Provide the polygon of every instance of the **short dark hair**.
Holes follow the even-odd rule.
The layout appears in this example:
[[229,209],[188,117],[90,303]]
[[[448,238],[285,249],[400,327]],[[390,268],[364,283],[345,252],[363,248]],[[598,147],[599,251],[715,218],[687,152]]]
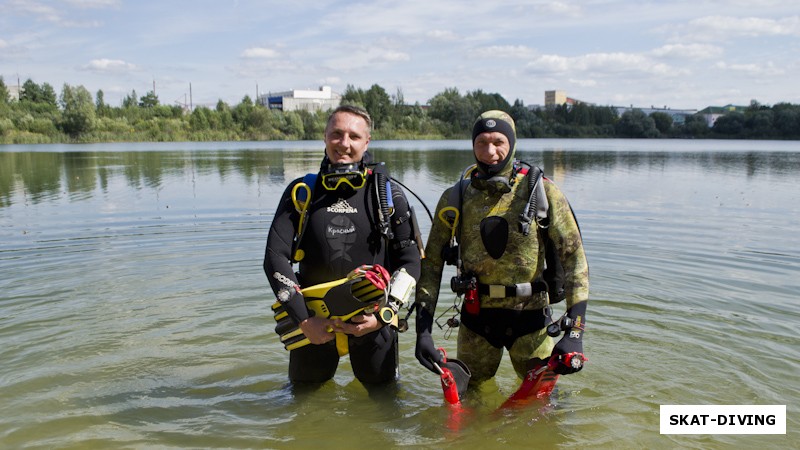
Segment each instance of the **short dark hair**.
[[331,113],[328,118],[326,125],[326,130],[330,124],[334,116],[338,113],[349,113],[360,117],[364,119],[367,125],[367,133],[371,132],[371,130],[373,123],[371,117],[367,111],[367,110],[360,106],[354,105],[341,105],[334,109]]

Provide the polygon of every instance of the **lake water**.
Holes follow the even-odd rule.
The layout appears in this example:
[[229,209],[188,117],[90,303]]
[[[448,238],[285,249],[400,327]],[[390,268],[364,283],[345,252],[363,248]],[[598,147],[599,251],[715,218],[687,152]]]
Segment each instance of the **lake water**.
[[[437,378],[415,362],[413,333],[401,334],[401,379],[393,395],[374,397],[356,381],[345,357],[334,380],[313,392],[296,392],[287,383],[288,354],[278,341],[270,308],[274,300],[261,267],[266,237],[278,198],[289,181],[317,167],[323,152],[321,142],[190,143],[0,146],[0,448],[457,448],[461,449],[512,448],[797,448],[800,405],[800,236],[800,142],[638,140],[520,140],[517,156],[543,167],[569,197],[580,223],[592,272],[585,348],[589,361],[583,372],[561,378],[550,403],[497,415],[491,413],[519,385],[506,356],[497,377],[464,401],[470,412],[454,430]],[[386,161],[395,177],[415,191],[430,208],[472,159],[468,141],[375,141],[370,146],[377,159]],[[659,404],[695,405],[787,404],[787,435],[660,435]],[[455,355],[455,339],[435,329],[435,341]],[[431,224],[419,202],[412,198],[425,236]],[[453,303],[444,287],[439,311]]]

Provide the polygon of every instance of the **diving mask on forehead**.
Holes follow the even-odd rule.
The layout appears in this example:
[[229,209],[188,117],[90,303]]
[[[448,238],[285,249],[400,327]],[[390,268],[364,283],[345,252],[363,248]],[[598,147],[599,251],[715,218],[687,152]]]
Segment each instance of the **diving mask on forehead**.
[[352,163],[350,164],[329,164],[321,171],[323,187],[328,190],[336,190],[343,185],[347,185],[354,189],[358,189],[363,188],[366,182],[368,172],[367,167],[359,163]]

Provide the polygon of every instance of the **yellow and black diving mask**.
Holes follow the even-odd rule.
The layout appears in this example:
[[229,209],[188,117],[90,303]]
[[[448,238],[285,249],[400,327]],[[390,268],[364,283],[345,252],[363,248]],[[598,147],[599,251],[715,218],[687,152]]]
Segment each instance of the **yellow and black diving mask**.
[[325,189],[330,190],[337,190],[343,185],[349,186],[353,189],[361,189],[366,183],[368,172],[367,167],[359,163],[353,163],[351,164],[329,164],[322,172],[322,184]]

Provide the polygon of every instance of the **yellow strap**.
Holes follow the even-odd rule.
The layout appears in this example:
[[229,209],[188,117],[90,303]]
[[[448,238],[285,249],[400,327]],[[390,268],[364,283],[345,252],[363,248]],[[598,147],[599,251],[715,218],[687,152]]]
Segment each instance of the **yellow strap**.
[[[438,213],[438,217],[451,231],[451,238],[455,237],[456,232],[458,225],[460,217],[460,213],[458,208],[452,206],[448,206],[441,209]],[[452,220],[446,215],[448,212],[452,212],[453,216]]]
[[[438,217],[451,231],[451,241],[454,241],[460,218],[460,213],[459,207],[451,206],[447,206],[438,211]],[[466,180],[470,179],[471,175],[477,168],[477,164],[473,164],[466,169],[462,174],[462,180]],[[453,189],[461,189],[461,181],[459,181]],[[447,216],[448,212],[452,212],[452,217]]]
[[[299,182],[293,187],[291,195],[293,203],[297,212],[302,213],[306,211],[308,207],[309,201],[311,197],[311,188],[307,184],[303,182]],[[299,200],[297,196],[297,191],[300,189],[304,189],[306,192],[306,200]]]
[[478,168],[477,164],[473,164],[468,167],[465,170],[462,174],[462,179],[464,180],[469,179],[471,178],[471,174]]
[[[299,213],[299,217],[297,233],[298,235],[302,232],[305,222],[307,210],[310,203],[311,195],[311,189],[305,182],[299,182],[293,187],[291,195],[293,203],[297,212]],[[294,260],[301,261],[304,257],[304,252],[298,248],[293,256]],[[297,196],[297,191],[300,189],[304,189],[306,193],[306,200],[304,201],[299,200]]]
[[337,351],[340,356],[346,356],[349,352],[348,338],[346,334],[337,332],[335,335],[336,345]]

